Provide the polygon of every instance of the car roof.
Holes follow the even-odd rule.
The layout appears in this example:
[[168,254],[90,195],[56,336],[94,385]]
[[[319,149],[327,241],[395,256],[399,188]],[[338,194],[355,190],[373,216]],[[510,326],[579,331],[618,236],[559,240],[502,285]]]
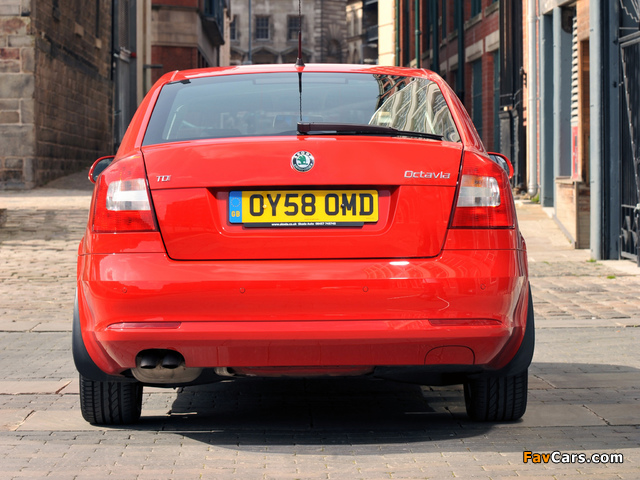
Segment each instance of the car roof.
[[168,73],[162,77],[163,83],[193,79],[197,78],[239,74],[245,74],[299,72],[353,73],[362,73],[421,77],[435,80],[439,77],[435,73],[425,69],[375,65],[349,64],[307,64],[302,67],[297,67],[293,64],[257,64],[255,65],[247,65],[198,69],[176,71]]

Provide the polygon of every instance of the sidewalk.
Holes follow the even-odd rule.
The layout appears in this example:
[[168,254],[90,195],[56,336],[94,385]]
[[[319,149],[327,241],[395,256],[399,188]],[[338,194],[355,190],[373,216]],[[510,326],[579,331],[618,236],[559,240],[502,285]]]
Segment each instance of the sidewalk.
[[[0,213],[0,331],[70,331],[75,287],[77,247],[85,229],[93,186],[87,179],[86,171],[58,179],[43,187],[28,191],[0,191],[0,212],[5,209],[4,214]],[[30,297],[27,301],[24,297],[25,293]]]
[[[601,275],[607,275],[611,273],[604,274],[603,266],[610,270],[616,271],[622,275],[631,275],[636,276],[640,275],[640,268],[634,262],[627,260],[607,260],[595,262],[591,261],[590,249],[575,250],[556,223],[542,207],[529,201],[516,200],[516,206],[519,225],[527,244],[529,261],[531,265],[537,264],[536,268],[542,268],[539,264],[560,263],[571,262],[564,265],[567,269],[563,271],[553,270],[554,275],[576,275],[596,273],[601,269]],[[590,262],[587,266],[583,265],[584,262]]]

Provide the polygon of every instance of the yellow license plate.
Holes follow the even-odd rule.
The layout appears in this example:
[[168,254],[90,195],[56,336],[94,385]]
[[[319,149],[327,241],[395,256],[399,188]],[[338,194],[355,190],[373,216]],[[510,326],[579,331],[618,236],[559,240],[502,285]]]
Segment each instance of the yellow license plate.
[[378,192],[374,190],[278,190],[276,191],[231,191],[229,198],[229,222],[235,224],[242,224],[248,227],[305,227],[362,226],[365,222],[378,222]]

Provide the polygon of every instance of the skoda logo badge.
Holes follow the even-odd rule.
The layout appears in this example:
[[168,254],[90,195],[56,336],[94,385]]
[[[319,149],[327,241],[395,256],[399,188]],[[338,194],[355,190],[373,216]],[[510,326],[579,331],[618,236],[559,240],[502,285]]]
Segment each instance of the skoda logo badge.
[[300,172],[306,172],[310,170],[314,165],[314,158],[312,154],[306,151],[299,151],[294,154],[291,161],[291,167]]

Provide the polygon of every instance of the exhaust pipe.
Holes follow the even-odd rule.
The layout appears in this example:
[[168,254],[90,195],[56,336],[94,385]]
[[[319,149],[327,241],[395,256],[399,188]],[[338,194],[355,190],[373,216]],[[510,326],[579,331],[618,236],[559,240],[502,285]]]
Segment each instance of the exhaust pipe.
[[190,367],[186,367],[183,355],[176,351],[170,350],[151,349],[140,352],[136,358],[136,367],[131,370],[134,377],[142,383],[153,384],[177,384],[188,383],[193,381],[200,376],[203,368]]
[[153,369],[157,367],[160,362],[161,357],[159,351],[150,350],[143,352],[139,355],[139,363],[138,367],[144,369]]
[[162,360],[161,364],[163,368],[168,369],[175,369],[182,365],[184,365],[185,361],[183,357],[180,353],[173,351],[169,351]]

